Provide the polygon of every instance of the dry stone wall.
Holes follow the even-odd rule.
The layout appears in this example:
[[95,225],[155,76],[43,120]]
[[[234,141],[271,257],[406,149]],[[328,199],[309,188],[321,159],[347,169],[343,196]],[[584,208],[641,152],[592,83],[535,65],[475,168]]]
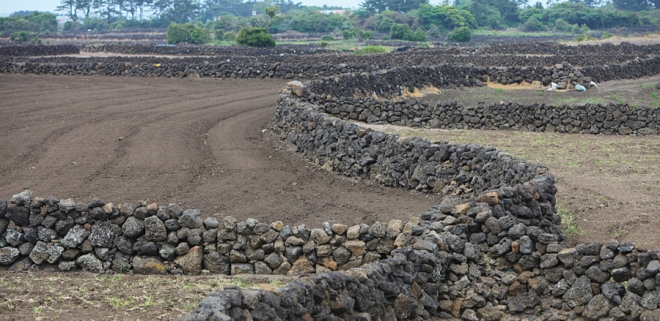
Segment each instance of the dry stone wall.
[[47,56],[56,55],[79,54],[80,50],[77,46],[73,45],[27,45],[25,46],[0,46],[0,57],[7,57],[12,56],[16,57],[31,56]]

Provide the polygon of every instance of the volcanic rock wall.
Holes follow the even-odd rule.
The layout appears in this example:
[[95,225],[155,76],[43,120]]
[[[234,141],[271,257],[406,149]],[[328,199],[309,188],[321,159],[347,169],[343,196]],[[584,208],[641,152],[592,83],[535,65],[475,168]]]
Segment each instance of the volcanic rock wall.
[[25,46],[0,46],[0,57],[7,57],[12,56],[16,57],[35,56],[67,55],[68,54],[79,54],[80,50],[77,46],[73,45],[27,45]]

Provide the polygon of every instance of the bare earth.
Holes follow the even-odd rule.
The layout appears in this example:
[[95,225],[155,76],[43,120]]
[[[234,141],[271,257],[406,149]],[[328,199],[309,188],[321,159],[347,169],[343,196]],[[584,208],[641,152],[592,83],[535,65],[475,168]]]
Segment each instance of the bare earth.
[[0,75],[0,170],[0,198],[7,200],[25,188],[31,188],[35,195],[45,197],[50,195],[87,202],[94,197],[117,203],[147,200],[164,204],[176,203],[185,208],[199,208],[205,216],[213,215],[219,219],[229,214],[243,221],[250,217],[268,223],[281,219],[285,224],[303,224],[316,227],[324,221],[353,224],[404,219],[419,214],[440,201],[439,197],[352,181],[315,168],[290,151],[290,147],[261,129],[267,129],[274,113],[277,92],[286,84],[282,81],[256,80],[174,79],[15,75]]

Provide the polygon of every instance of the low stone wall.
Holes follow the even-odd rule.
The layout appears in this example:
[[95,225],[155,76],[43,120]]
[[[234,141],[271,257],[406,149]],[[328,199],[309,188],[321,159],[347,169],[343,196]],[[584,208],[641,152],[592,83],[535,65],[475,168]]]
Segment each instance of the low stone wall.
[[636,135],[657,135],[660,131],[660,109],[649,107],[634,107],[627,104],[555,106],[542,104],[525,105],[514,103],[491,103],[474,106],[464,106],[455,101],[443,101],[432,104],[414,99],[386,100],[369,97],[340,99],[332,97],[324,107],[325,112],[345,120],[356,120],[369,123],[390,124],[400,126],[454,129],[522,130],[537,132],[544,132]]
[[[286,54],[305,55],[314,54],[328,51],[316,45],[279,45],[273,48],[256,48],[244,46],[217,46],[180,44],[176,45],[140,44],[103,44],[99,45],[81,45],[79,49],[83,52],[102,52],[126,54],[172,55],[178,55],[191,56],[195,55],[210,56],[250,56],[273,55]],[[112,35],[116,38],[118,36]]]
[[0,57],[7,57],[12,56],[16,57],[35,56],[67,55],[68,54],[79,54],[80,52],[79,48],[74,45],[27,45],[25,46],[0,46]]

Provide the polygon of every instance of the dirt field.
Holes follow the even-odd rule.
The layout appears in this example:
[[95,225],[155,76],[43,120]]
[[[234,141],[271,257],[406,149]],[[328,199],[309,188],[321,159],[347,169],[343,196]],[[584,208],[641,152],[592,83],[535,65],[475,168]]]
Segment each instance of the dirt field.
[[0,160],[0,198],[7,200],[25,188],[31,188],[36,196],[72,197],[86,203],[93,197],[117,203],[146,199],[164,204],[176,203],[186,208],[199,208],[204,216],[213,215],[220,218],[230,214],[241,220],[251,217],[267,223],[277,220],[290,224],[320,225],[324,221],[352,224],[403,219],[419,214],[440,201],[439,197],[359,183],[319,170],[303,161],[267,132],[262,133],[273,117],[276,95],[286,82],[262,80],[160,79],[99,77],[0,75]]

